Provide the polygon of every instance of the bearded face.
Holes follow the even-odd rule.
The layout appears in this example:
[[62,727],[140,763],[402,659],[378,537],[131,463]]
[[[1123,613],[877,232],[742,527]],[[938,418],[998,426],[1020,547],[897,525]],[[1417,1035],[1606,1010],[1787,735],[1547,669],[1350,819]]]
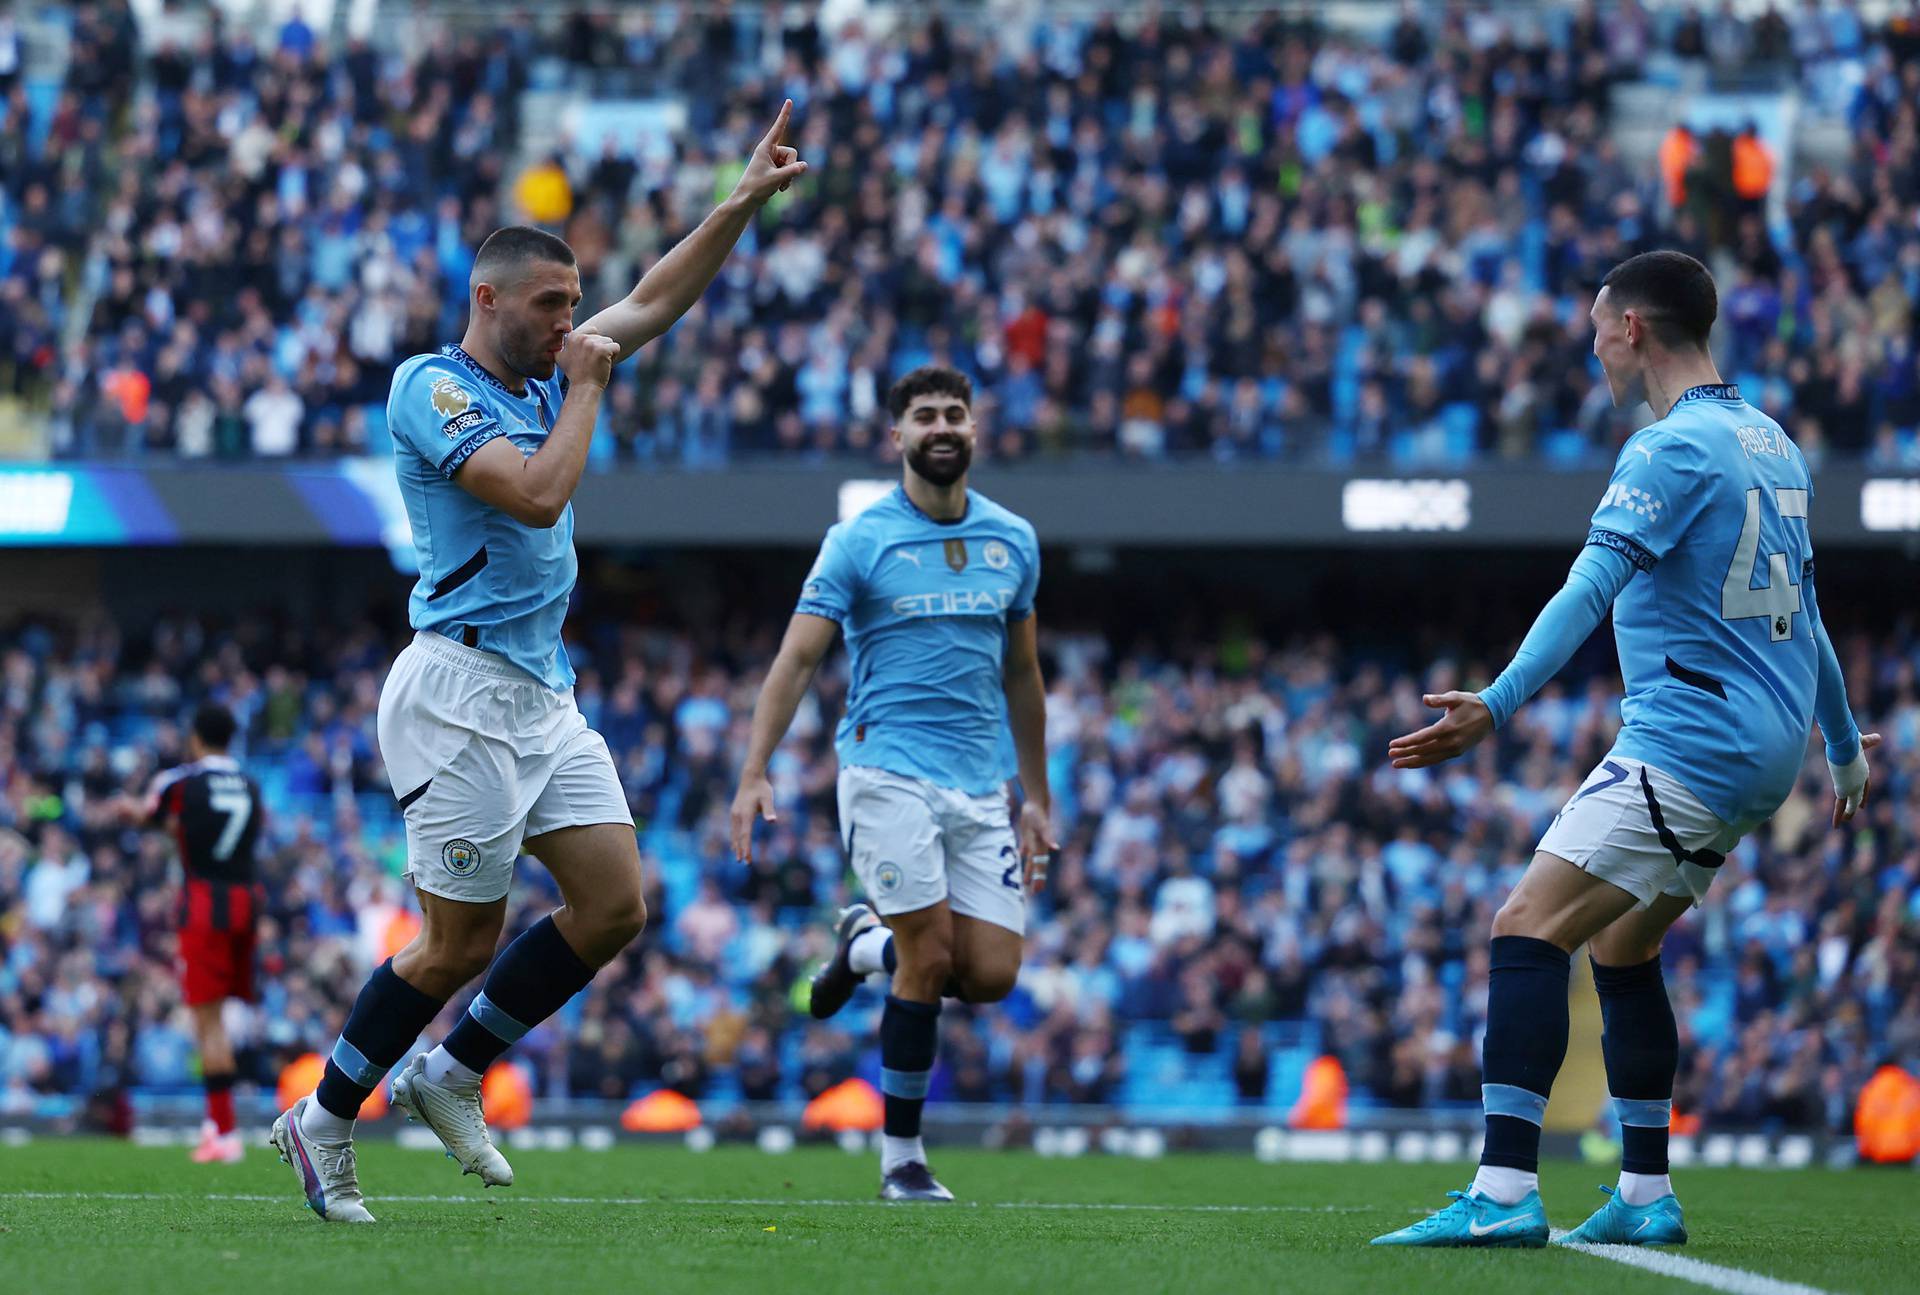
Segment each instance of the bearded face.
[[910,470],[933,486],[947,488],[961,480],[969,470],[976,437],[976,428],[969,406],[956,396],[935,394],[916,397],[896,421],[895,430],[900,439],[903,456]]

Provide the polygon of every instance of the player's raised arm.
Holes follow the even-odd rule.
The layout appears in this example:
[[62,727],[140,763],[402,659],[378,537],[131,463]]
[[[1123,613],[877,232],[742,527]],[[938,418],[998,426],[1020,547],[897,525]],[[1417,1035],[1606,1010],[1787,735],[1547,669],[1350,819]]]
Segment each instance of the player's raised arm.
[[771,128],[757,145],[732,193],[691,233],[648,270],[629,295],[593,316],[589,323],[619,343],[618,359],[622,361],[648,342],[666,332],[694,303],[716,276],[756,212],[774,194],[806,172],[807,165],[785,141],[793,104],[785,100]]
[[589,444],[618,347],[589,323],[566,334],[557,360],[569,383],[564,403],[545,442],[531,455],[524,454],[507,437],[497,437],[480,446],[456,471],[455,482],[478,498],[528,526],[546,528],[556,525],[579,483],[587,458]]
[[1446,708],[1447,714],[1433,724],[1393,740],[1388,747],[1392,765],[1399,768],[1425,768],[1461,755],[1509,720],[1513,712],[1564,666],[1579,646],[1598,626],[1634,572],[1634,566],[1618,548],[1590,540],[1570,568],[1567,581],[1539,614],[1508,667],[1483,693],[1453,692],[1423,697],[1425,705]]
[[1045,888],[1049,860],[1058,847],[1051,832],[1051,802],[1046,761],[1045,721],[1046,717],[1045,688],[1038,655],[1036,618],[1031,614],[1009,622],[1003,676],[1009,719],[1024,797],[1019,820],[1019,845],[1029,893],[1037,893]]
[[771,823],[777,819],[767,769],[773,752],[785,734],[821,660],[831,648],[840,627],[835,620],[804,612],[795,612],[756,701],[747,756],[730,816],[732,843],[738,859],[751,862],[752,834],[756,815]]

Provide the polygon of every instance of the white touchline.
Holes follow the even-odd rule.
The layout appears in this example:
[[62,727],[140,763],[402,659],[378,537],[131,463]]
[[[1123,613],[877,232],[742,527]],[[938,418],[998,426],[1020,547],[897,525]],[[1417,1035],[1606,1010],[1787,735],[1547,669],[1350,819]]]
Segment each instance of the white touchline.
[[[371,1203],[500,1205],[505,1204],[548,1204],[669,1207],[890,1207],[893,1203],[875,1199],[681,1198],[491,1195],[379,1195]],[[1184,1212],[1215,1213],[1378,1213],[1373,1207],[1239,1204],[1181,1204],[1034,1202],[962,1202],[960,1207],[1017,1210]],[[213,1202],[262,1203],[298,1201],[291,1195],[220,1193],[197,1195],[168,1193],[0,1191],[0,1199],[156,1201],[195,1199]]]
[[1670,1252],[1643,1247],[1564,1242],[1565,1231],[1556,1229],[1552,1234],[1553,1241],[1561,1247],[1735,1295],[1830,1295],[1819,1288],[1782,1280],[1736,1268],[1721,1266]]

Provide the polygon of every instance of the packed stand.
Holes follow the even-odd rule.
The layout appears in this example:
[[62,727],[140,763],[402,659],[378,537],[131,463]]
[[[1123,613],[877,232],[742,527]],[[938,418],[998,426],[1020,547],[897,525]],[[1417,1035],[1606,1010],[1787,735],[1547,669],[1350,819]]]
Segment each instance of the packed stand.
[[[1418,694],[1489,676],[1489,662],[1464,660],[1418,678],[1405,661],[1322,636],[1269,644],[1228,629],[1213,648],[1113,653],[1099,634],[1054,631],[1046,636],[1052,774],[1063,848],[1033,924],[1020,985],[1004,1005],[948,1010],[936,1101],[1286,1108],[1312,1055],[1337,1055],[1363,1103],[1408,1108],[1477,1101],[1490,919],[1544,826],[1607,746],[1617,721],[1616,678],[1549,687],[1498,740],[1437,771],[1392,771],[1386,740],[1425,718]],[[171,962],[169,842],[112,817],[112,803],[181,752],[183,718],[202,697],[221,699],[242,717],[244,762],[267,799],[261,1003],[230,1010],[244,1079],[267,1089],[292,1057],[328,1048],[366,971],[414,928],[400,875],[404,841],[373,735],[378,686],[398,643],[368,621],[317,632],[254,619],[226,625],[176,618],[129,636],[104,623],[13,626],[0,659],[0,1112],[25,1112],[122,1088],[186,1091],[195,1062]],[[725,817],[770,634],[680,633],[601,623],[573,644],[582,711],[609,742],[639,824],[652,918],[648,934],[514,1051],[542,1104],[573,1097],[624,1101],[665,1085],[709,1104],[806,1098],[851,1075],[876,1076],[870,991],[830,1025],[806,1019],[805,976],[828,951],[828,918],[852,884],[834,829],[831,721],[845,696],[844,660],[827,665],[771,770],[781,816],[750,867],[731,860]],[[1684,1047],[1677,1107],[1709,1128],[1846,1129],[1859,1085],[1881,1059],[1920,1063],[1920,636],[1903,633],[1839,645],[1862,719],[1887,735],[1875,758],[1874,803],[1852,832],[1832,832],[1818,748],[1792,801],[1729,860],[1704,909],[1675,930],[1664,957]],[[545,872],[522,868],[508,926],[517,931],[558,901]]]
[[[1614,3],[1510,17],[1489,6],[1416,7],[1372,43],[1270,16],[1225,28],[1179,19],[920,22],[901,31],[823,26],[801,11],[578,13],[541,30],[443,31],[431,17],[409,16],[381,44],[333,48],[296,20],[263,41],[241,26],[135,54],[125,15],[82,7],[68,85],[39,111],[16,83],[0,108],[0,376],[49,410],[58,454],[245,458],[385,451],[384,388],[397,360],[460,335],[472,247],[497,223],[533,218],[564,234],[580,254],[588,307],[614,299],[722,193],[781,96],[793,96],[810,176],[770,208],[700,307],[615,381],[595,462],[716,465],[756,455],[888,457],[880,397],[890,376],[932,358],[973,374],[995,454],[1418,463],[1535,456],[1577,464],[1608,455],[1626,430],[1592,364],[1586,310],[1599,275],[1636,250],[1673,245],[1709,257],[1721,277],[1727,372],[1809,449],[1919,465],[1920,22],[1865,26],[1849,5],[1809,2],[1757,18]],[[1731,78],[1799,73],[1810,100],[1845,113],[1857,145],[1851,166],[1781,175],[1787,200],[1768,218],[1776,159],[1752,132],[1664,140],[1657,165],[1628,166],[1610,134],[1611,90],[1657,55]],[[604,99],[677,98],[686,122],[579,141],[518,117],[526,89],[573,88]],[[73,278],[93,301],[78,350],[56,345]]]

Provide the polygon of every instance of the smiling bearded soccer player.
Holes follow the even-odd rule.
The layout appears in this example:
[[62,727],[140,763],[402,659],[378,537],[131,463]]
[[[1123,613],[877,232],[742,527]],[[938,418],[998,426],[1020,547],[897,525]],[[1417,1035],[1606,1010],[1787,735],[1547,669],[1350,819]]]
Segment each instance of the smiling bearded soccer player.
[[1603,1013],[1603,1060],[1625,1144],[1619,1188],[1568,1240],[1620,1244],[1684,1244],[1688,1235],[1668,1178],[1668,1129],[1679,1042],[1658,959],[1666,930],[1705,895],[1729,849],[1778,809],[1796,782],[1814,717],[1822,730],[1835,793],[1834,826],[1849,820],[1865,800],[1874,734],[1859,735],[1814,594],[1808,464],[1779,426],[1722,383],[1706,346],[1718,305],[1709,272],[1694,258],[1666,250],[1633,257],[1609,273],[1592,307],[1596,352],[1617,407],[1648,401],[1660,418],[1627,440],[1564,588],[1544,608],[1508,668],[1482,693],[1451,692],[1424,700],[1449,712],[1434,724],[1389,744],[1394,766],[1419,769],[1455,757],[1485,738],[1566,663],[1611,608],[1626,694],[1617,744],[1553,821],[1524,876],[1494,919],[1483,1067],[1486,1143],[1474,1184],[1449,1207],[1374,1244],[1425,1246],[1542,1246],[1550,1236],[1536,1184],[1541,1120],[1568,1042],[1570,952],[1587,942]]
[[[574,329],[580,282],[573,254],[562,240],[529,227],[498,230],[479,249],[471,279],[471,318],[462,344],[405,361],[396,372],[388,405],[400,481],[422,572],[409,607],[416,640],[399,655],[381,693],[377,736],[407,827],[407,867],[424,909],[421,934],[374,973],[358,996],[316,1092],[277,1119],[271,1139],[298,1175],[311,1208],[326,1221],[371,1222],[357,1183],[351,1130],[361,1104],[452,995],[493,963],[482,990],[442,1044],[396,1076],[393,1100],[437,1135],[462,1169],[491,1186],[512,1183],[512,1170],[488,1137],[479,1098],[481,1075],[510,1045],[564,1004],[644,926],[641,868],[630,812],[606,745],[576,708],[561,627],[577,571],[570,504],[613,365],[668,329],[700,297],[759,208],[806,168],[784,141],[790,101],[755,150],[732,195],[646,274],[630,295]],[[552,872],[565,902],[495,956],[516,859],[524,846]]]
[[[1044,688],[1037,657],[1034,599],[1041,567],[1032,525],[966,487],[975,432],[969,381],[955,370],[930,366],[906,374],[888,394],[895,441],[903,452],[903,484],[857,516],[830,528],[759,698],[730,828],[737,856],[750,861],[754,818],[776,819],[767,766],[820,662],[844,625],[853,679],[837,738],[842,841],[874,908],[856,903],[840,915],[836,955],[812,983],[811,1014],[824,1019],[840,1009],[866,974],[892,972],[880,1027],[884,1120],[882,1197],[891,1200],[950,1201],[953,1195],[930,1174],[920,1136],[921,1115],[936,1051],[942,996],[995,1003],[1012,991],[1021,961],[1026,894],[1043,886],[1050,851]],[[1005,782],[1017,770],[1025,798],[1015,830]]]

